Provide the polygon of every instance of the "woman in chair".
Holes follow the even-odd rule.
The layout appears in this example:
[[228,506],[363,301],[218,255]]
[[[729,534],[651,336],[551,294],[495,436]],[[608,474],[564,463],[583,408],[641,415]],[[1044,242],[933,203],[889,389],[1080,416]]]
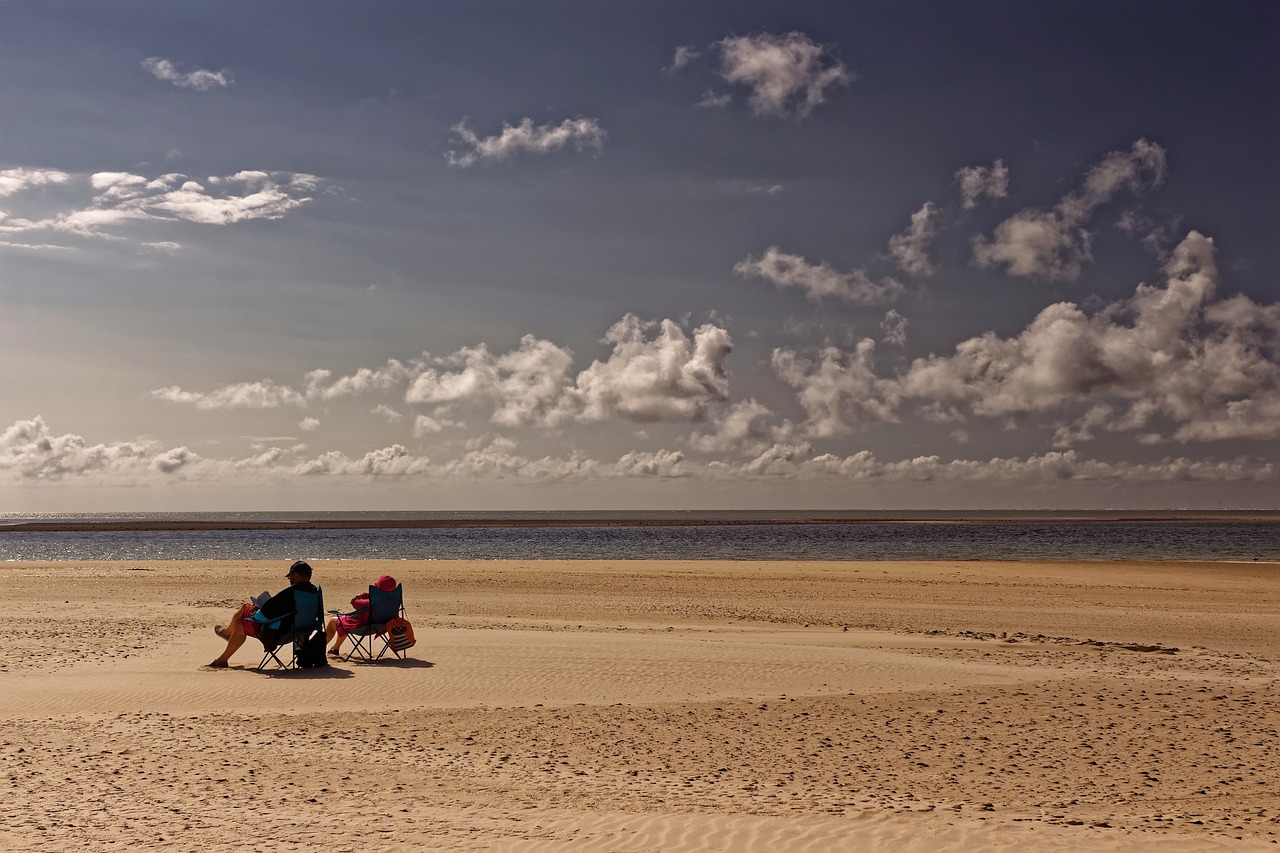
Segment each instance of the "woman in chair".
[[[290,581],[290,586],[266,601],[259,607],[251,601],[247,602],[238,609],[227,626],[215,626],[214,632],[228,643],[224,652],[207,666],[215,668],[226,668],[230,657],[245,641],[246,637],[256,637],[268,622],[291,614],[295,611],[294,590],[314,592],[318,589],[311,583],[312,567],[304,561],[299,560],[292,564],[285,578]],[[289,631],[293,625],[280,625],[280,630]],[[256,612],[261,614],[262,621],[253,618]]]
[[[328,653],[332,657],[341,657],[341,647],[348,633],[367,625],[370,617],[370,597],[367,591],[359,594],[351,600],[352,613],[339,615],[329,619],[326,624],[326,642],[334,642]],[[384,592],[392,592],[398,586],[397,582],[391,575],[381,575],[373,586]]]

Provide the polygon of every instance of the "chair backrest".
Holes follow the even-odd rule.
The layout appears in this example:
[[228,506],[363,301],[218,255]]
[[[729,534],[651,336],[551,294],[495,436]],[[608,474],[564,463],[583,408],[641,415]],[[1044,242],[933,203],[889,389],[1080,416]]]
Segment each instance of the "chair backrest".
[[403,596],[402,585],[397,585],[393,590],[386,592],[373,585],[369,586],[370,607],[370,624],[384,624],[391,619],[401,615],[403,603]]
[[311,592],[299,589],[294,590],[295,611],[293,621],[293,633],[309,633],[316,630],[323,630],[323,606],[322,591],[318,586],[315,592]]

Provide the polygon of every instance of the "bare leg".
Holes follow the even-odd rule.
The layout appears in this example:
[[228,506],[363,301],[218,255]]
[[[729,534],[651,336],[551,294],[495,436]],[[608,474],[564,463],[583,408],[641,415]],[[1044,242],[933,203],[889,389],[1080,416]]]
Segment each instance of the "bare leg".
[[223,653],[210,664],[217,666],[225,666],[231,655],[243,645],[246,638],[242,622],[243,608],[237,610],[226,627],[225,632],[227,644]]
[[[326,636],[326,642],[333,642],[332,646],[329,650],[330,656],[336,656],[340,655],[341,647],[345,636],[337,634],[337,617],[329,619],[325,626]],[[336,636],[336,642],[333,641]]]

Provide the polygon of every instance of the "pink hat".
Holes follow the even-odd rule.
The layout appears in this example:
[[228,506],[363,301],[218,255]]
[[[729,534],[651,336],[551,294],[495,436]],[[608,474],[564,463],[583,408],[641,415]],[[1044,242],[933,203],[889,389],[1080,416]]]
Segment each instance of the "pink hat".
[[396,581],[392,576],[386,575],[382,575],[376,581],[375,586],[380,590],[386,592],[394,591],[398,585]]

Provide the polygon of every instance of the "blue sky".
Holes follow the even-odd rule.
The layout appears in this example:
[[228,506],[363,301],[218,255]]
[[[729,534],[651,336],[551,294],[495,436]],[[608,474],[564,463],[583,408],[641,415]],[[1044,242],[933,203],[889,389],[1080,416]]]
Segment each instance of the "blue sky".
[[990,3],[40,2],[0,2],[0,346],[7,367],[0,407],[0,511],[220,509],[1276,507],[1280,469],[1280,306],[1277,301],[1280,110],[1280,12],[1273,3]]

